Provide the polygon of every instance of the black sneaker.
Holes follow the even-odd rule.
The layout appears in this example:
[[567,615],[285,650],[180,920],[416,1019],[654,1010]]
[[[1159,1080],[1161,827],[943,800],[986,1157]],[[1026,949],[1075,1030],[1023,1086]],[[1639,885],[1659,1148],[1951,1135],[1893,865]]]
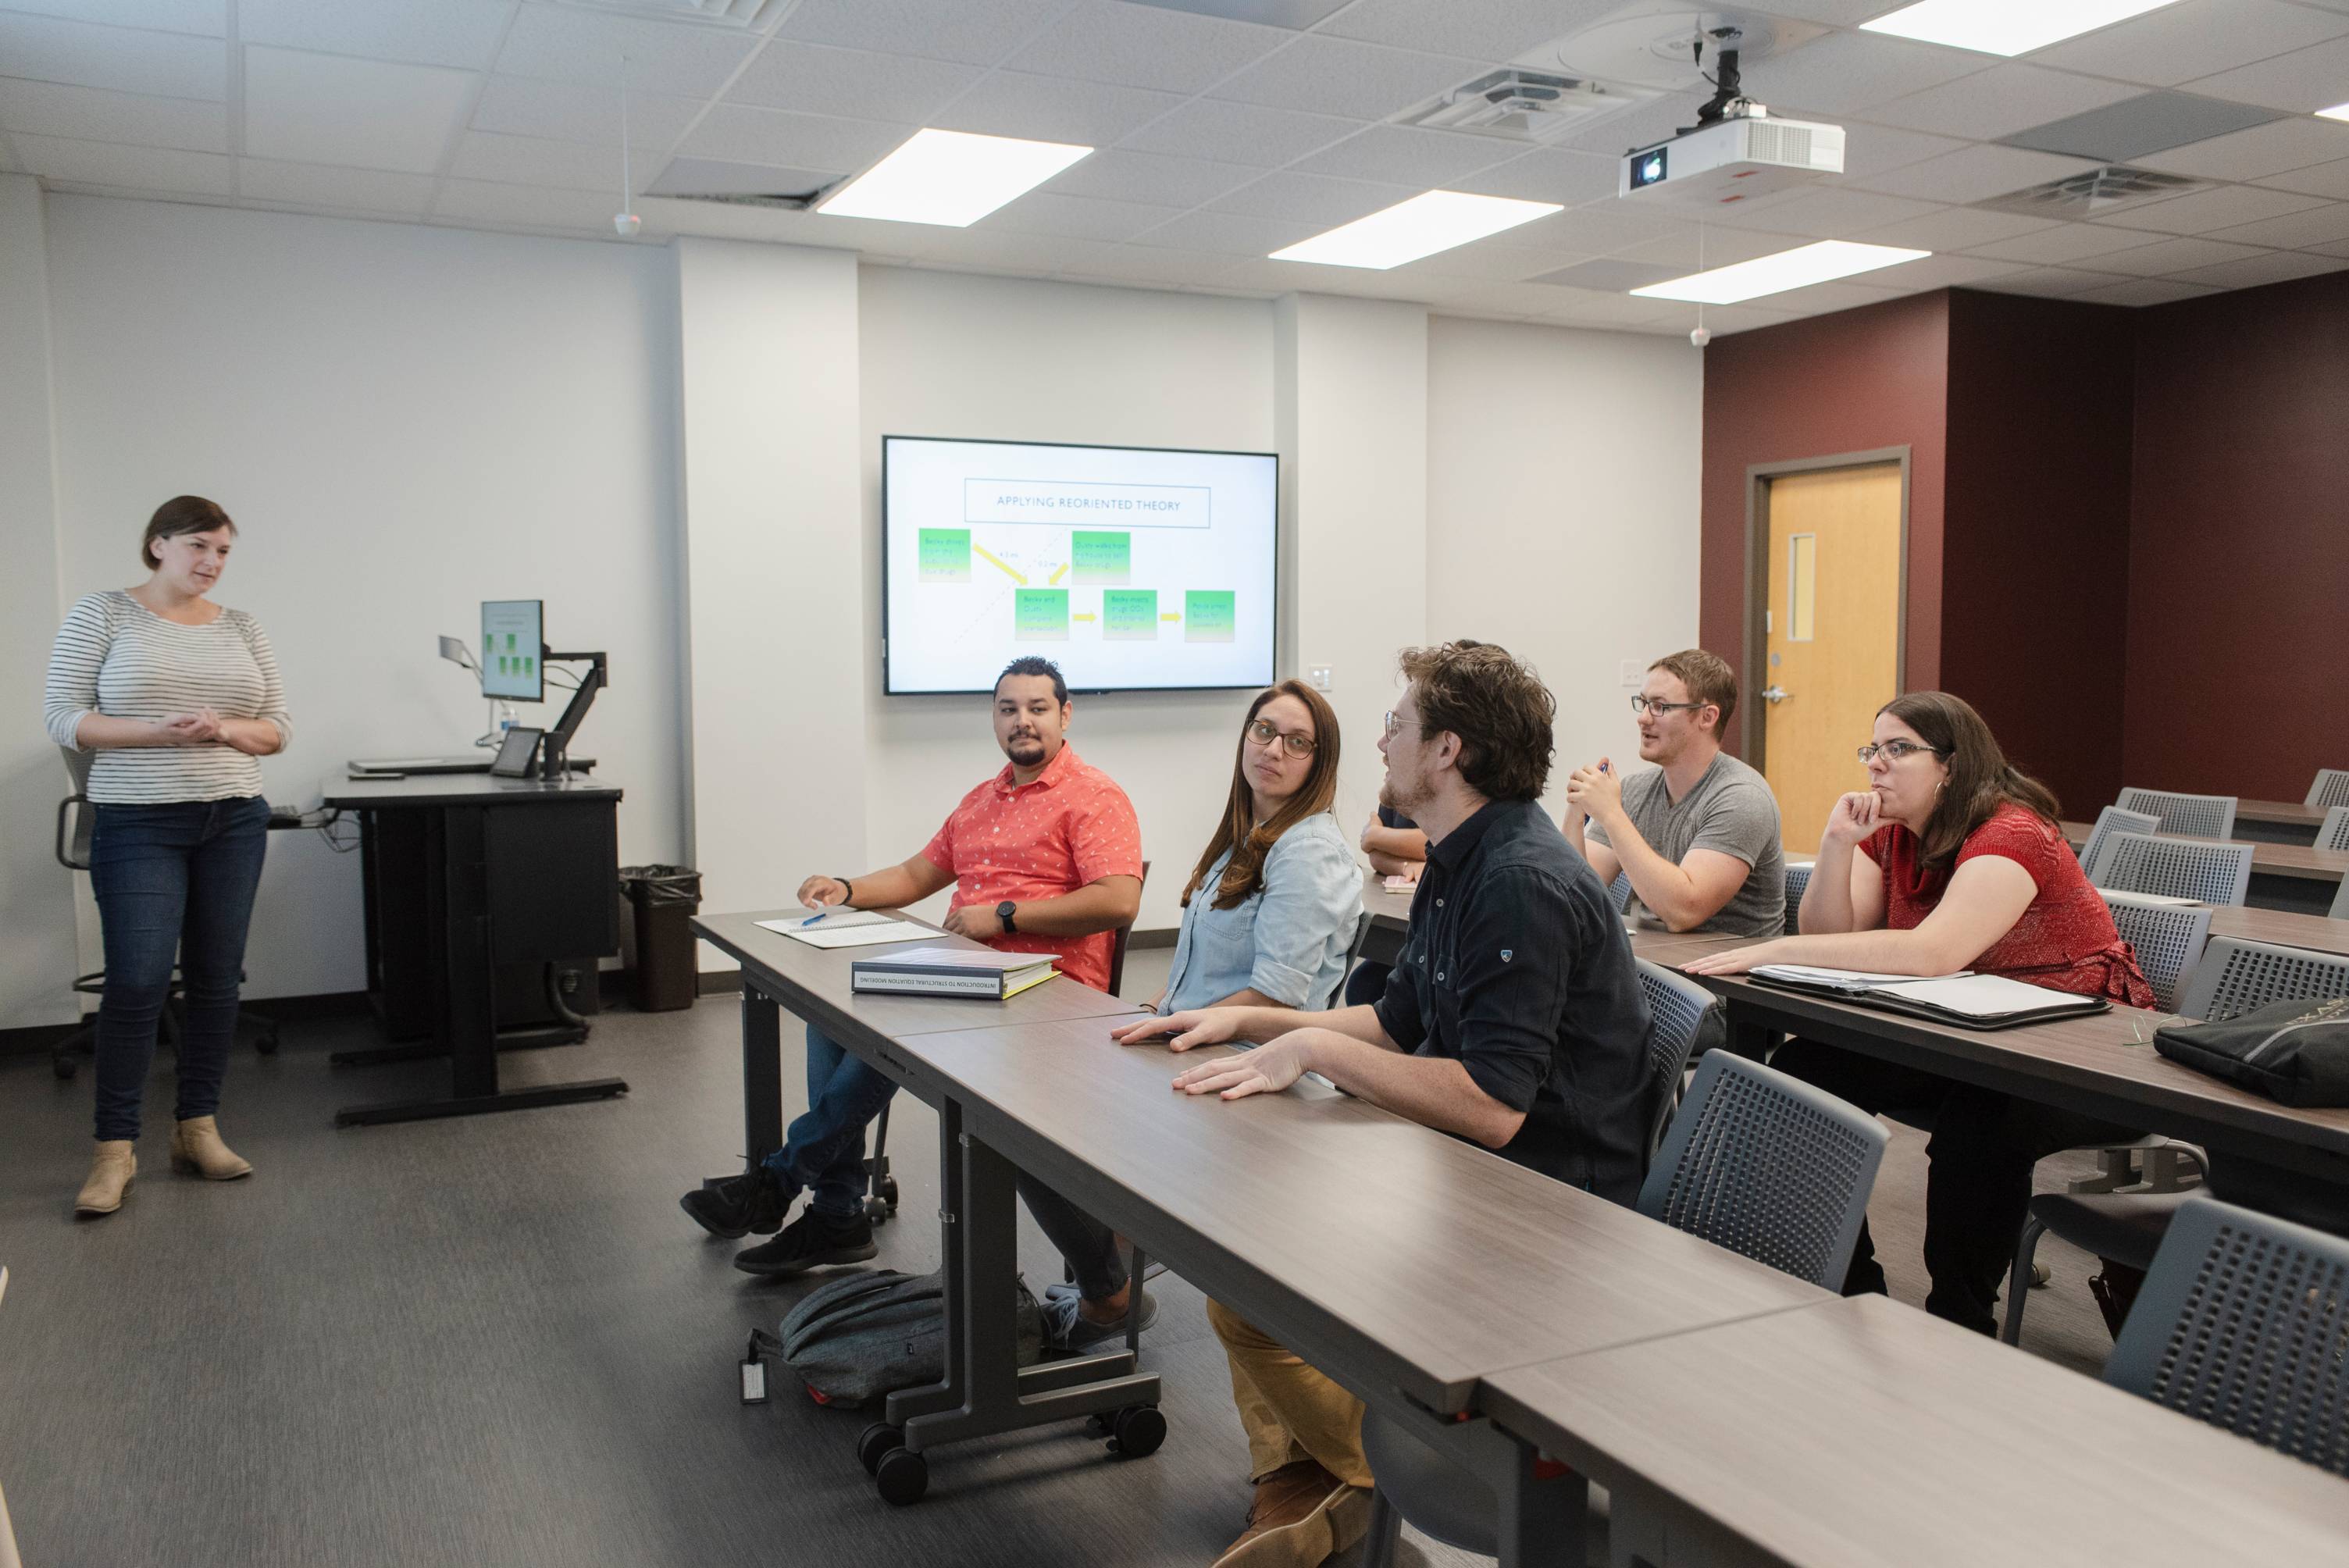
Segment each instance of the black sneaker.
[[814,1267],[858,1262],[876,1256],[871,1222],[861,1212],[848,1222],[833,1222],[811,1208],[782,1229],[773,1241],[739,1253],[733,1263],[739,1270],[764,1276],[789,1276]]
[[744,1175],[697,1189],[679,1199],[682,1209],[711,1235],[730,1240],[750,1233],[771,1234],[779,1231],[789,1205],[771,1172],[762,1165],[754,1165]]

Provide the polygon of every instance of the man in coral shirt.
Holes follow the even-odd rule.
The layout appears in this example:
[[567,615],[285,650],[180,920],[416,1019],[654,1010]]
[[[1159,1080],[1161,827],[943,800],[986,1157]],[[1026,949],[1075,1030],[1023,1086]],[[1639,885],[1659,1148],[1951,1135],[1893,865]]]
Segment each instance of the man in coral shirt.
[[[1105,991],[1116,928],[1132,923],[1140,904],[1142,861],[1137,818],[1125,793],[1104,774],[1083,762],[1065,740],[1072,708],[1061,674],[1049,660],[1029,655],[1013,661],[998,679],[993,700],[994,734],[1009,764],[968,793],[923,851],[896,866],[851,878],[810,876],[798,892],[805,906],[904,907],[953,885],[945,929],[1003,950],[1052,954],[1067,977]],[[681,1205],[708,1232],[728,1239],[781,1229],[774,1241],[745,1251],[735,1261],[745,1272],[773,1275],[872,1257],[876,1250],[861,1203],[865,1128],[894,1092],[894,1084],[810,1026],[807,1038],[808,1111],[791,1123],[784,1146],[741,1177],[685,1195]],[[1128,1298],[1124,1269],[1112,1233],[1023,1175],[1019,1184],[1033,1213],[1075,1269],[1080,1288],[1076,1322],[1058,1326],[1082,1341],[1095,1325],[1122,1325]],[[781,1226],[794,1197],[804,1189],[811,1200],[798,1221]]]

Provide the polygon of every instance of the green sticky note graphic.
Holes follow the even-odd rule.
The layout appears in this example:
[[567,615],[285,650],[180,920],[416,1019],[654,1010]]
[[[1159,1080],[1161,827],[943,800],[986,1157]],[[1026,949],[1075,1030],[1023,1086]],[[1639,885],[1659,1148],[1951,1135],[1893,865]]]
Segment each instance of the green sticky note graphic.
[[1102,622],[1104,640],[1155,640],[1158,629],[1157,592],[1153,590],[1109,589],[1102,593]]
[[1236,593],[1232,591],[1186,591],[1185,597],[1185,641],[1189,642],[1231,642],[1236,640]]
[[918,530],[918,580],[926,583],[968,583],[971,579],[971,553],[970,532],[968,529],[922,529]]
[[525,655],[521,662],[522,672],[526,675],[533,673],[534,669],[534,658]]
[[1077,584],[1092,586],[1123,586],[1131,582],[1131,534],[1122,531],[1071,531],[1072,578]]
[[1015,590],[1014,634],[1020,641],[1064,641],[1069,639],[1069,590],[1022,588]]

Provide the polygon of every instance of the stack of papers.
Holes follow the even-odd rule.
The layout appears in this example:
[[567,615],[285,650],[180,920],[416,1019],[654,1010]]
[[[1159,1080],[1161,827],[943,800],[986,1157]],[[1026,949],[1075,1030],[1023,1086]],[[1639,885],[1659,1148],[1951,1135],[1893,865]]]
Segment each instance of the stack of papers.
[[798,916],[758,922],[759,926],[819,948],[831,949],[927,939],[936,934],[929,927],[871,912],[854,910],[842,910],[813,916]]
[[1916,977],[1785,965],[1766,965],[1751,971],[1756,982],[1816,994],[1971,1028],[1997,1029],[2106,1011],[2111,1004],[2102,998],[2039,986],[2001,976],[1963,973],[1940,977]]

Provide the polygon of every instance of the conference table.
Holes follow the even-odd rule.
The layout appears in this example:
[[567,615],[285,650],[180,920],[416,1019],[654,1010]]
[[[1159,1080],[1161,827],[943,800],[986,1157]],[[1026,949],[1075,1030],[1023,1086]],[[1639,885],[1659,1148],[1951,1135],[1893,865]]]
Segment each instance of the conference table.
[[[2250,906],[2326,915],[2349,870],[2349,852],[2321,851],[2311,842],[2287,843],[2239,840],[2227,842],[2251,842],[2254,851],[2246,902]],[[2094,824],[2064,820],[2060,825],[2075,852],[2086,841]]]
[[2236,833],[2242,840],[2312,846],[2326,814],[2325,808],[2309,806],[2303,802],[2240,799],[2236,807]]

